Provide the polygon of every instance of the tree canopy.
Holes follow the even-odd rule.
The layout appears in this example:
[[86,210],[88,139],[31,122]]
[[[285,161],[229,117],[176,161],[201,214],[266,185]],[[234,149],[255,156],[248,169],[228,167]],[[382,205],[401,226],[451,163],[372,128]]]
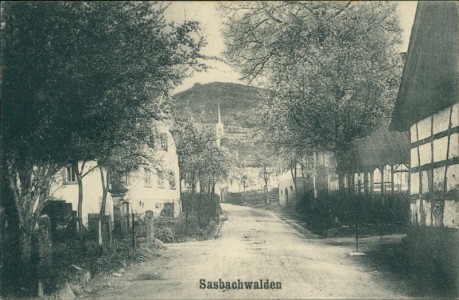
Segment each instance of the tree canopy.
[[198,128],[188,121],[182,121],[178,120],[173,132],[177,147],[177,152],[179,159],[181,178],[187,182],[192,184],[198,181],[205,185],[209,184],[212,185],[218,182],[224,181],[228,176],[230,165],[229,155],[226,148],[217,146],[214,132],[207,130]]
[[[149,121],[160,118],[167,109],[168,101],[157,101],[165,99],[170,89],[179,83],[191,70],[204,68],[199,50],[204,44],[196,22],[187,22],[180,25],[168,24],[163,16],[165,7],[157,4],[141,2],[119,2],[115,3],[99,2],[50,2],[38,3],[29,2],[25,3],[9,3],[5,6],[4,97],[4,133],[9,146],[25,147],[24,151],[38,159],[51,154],[56,159],[69,160],[68,154],[79,156],[90,154],[88,147],[78,147],[90,143],[100,152],[103,145],[119,140],[120,129],[126,129],[130,132],[147,127]],[[90,156],[96,156],[93,150]]]
[[270,143],[279,151],[292,150],[298,153],[323,150],[332,151],[339,157],[342,164],[353,139],[366,135],[378,126],[387,126],[393,105],[401,71],[401,56],[398,52],[401,31],[396,13],[396,4],[377,2],[252,2],[248,3],[224,3],[220,7],[226,20],[224,34],[227,48],[225,54],[228,61],[240,71],[244,79],[249,83],[255,82],[268,90],[263,108],[264,116],[260,121],[266,133],[265,142]]
[[[8,213],[9,223],[17,217],[22,233],[30,240],[38,215],[49,195],[49,189],[55,172],[64,165],[80,160],[96,160],[108,166],[110,160],[128,154],[139,153],[132,147],[148,145],[154,137],[154,121],[165,117],[169,110],[169,91],[193,72],[205,69],[205,57],[199,52],[205,44],[197,22],[187,21],[181,24],[170,23],[163,17],[167,6],[162,3],[144,2],[3,2],[2,7],[3,98],[2,105],[2,184],[2,207],[14,207],[16,212]],[[25,260],[29,249],[23,246]]]

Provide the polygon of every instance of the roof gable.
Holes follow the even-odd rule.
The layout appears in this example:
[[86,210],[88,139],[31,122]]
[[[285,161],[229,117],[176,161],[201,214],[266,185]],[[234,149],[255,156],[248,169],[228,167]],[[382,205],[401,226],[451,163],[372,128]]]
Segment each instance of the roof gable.
[[385,131],[379,131],[362,139],[356,140],[353,144],[351,161],[353,166],[356,171],[367,171],[384,165],[409,164],[410,160],[410,144],[408,132],[399,132],[395,131],[391,132]]
[[411,34],[410,41],[402,78],[392,118],[390,129],[402,131],[408,130],[410,125],[454,104],[459,101],[458,91],[459,81],[459,2],[427,2],[419,1]]

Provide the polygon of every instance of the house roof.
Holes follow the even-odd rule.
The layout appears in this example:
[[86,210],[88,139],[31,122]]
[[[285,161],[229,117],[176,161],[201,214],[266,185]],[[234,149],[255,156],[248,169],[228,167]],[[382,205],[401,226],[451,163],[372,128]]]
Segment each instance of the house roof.
[[379,166],[399,164],[409,164],[410,160],[410,142],[408,132],[388,131],[379,131],[365,138],[357,140],[353,143],[351,162],[356,171],[367,171]]
[[459,1],[442,2],[419,1],[412,30],[402,78],[392,118],[390,129],[402,131],[408,130],[410,125],[452,105],[459,101],[458,93],[459,77]]

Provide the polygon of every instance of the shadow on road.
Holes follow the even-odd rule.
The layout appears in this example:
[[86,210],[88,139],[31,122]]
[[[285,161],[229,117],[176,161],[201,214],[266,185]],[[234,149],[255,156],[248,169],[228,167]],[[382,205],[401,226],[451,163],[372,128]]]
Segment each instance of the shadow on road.
[[411,297],[418,297],[430,299],[445,298],[457,299],[458,295],[456,289],[455,283],[450,281],[438,270],[430,272],[419,270],[409,266],[408,261],[408,252],[404,243],[399,242],[395,243],[380,244],[375,250],[365,252],[367,256],[359,257],[363,264],[370,269],[376,270],[396,284],[395,288],[403,291]]
[[[409,253],[402,239],[405,235],[399,233],[381,236],[369,234],[359,238],[359,250],[367,255],[351,258],[356,260],[371,272],[375,272],[394,284],[393,288],[412,297],[417,297],[429,299],[438,298],[459,299],[458,288],[455,282],[452,282],[447,275],[443,274],[441,270],[433,270],[429,272],[411,267],[408,262]],[[272,212],[291,225],[300,225],[304,228],[304,224],[296,219],[293,213],[284,209],[277,203],[253,205],[246,203],[246,206],[257,208],[254,212],[266,211]],[[340,247],[346,247],[351,251],[355,251],[355,239],[352,232],[340,236],[338,233],[335,237],[329,238],[324,238],[323,241],[327,244]]]

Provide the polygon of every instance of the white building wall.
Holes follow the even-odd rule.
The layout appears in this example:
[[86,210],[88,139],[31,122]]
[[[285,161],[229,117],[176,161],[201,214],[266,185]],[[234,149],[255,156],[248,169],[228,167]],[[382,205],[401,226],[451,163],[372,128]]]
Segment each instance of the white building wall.
[[[281,206],[287,206],[295,205],[295,186],[290,171],[287,171],[279,176],[278,187],[279,189],[278,194],[279,198],[279,202]],[[304,190],[304,182],[311,183],[312,179],[306,179],[302,177],[297,175],[296,181],[298,193],[301,194]]]
[[[159,132],[167,135],[167,151],[161,149],[158,143],[155,155],[159,163],[155,165],[141,167],[137,172],[131,173],[129,177],[128,190],[124,199],[130,203],[133,210],[138,213],[142,213],[148,210],[154,211],[154,216],[158,216],[166,203],[172,203],[174,206],[174,216],[178,217],[181,213],[180,193],[179,186],[180,182],[179,175],[179,168],[178,159],[175,142],[166,125],[160,125],[158,128]],[[145,170],[149,169],[150,175],[150,184],[145,181]],[[171,183],[169,175],[172,171],[175,182],[175,187]],[[162,171],[162,183],[161,185],[159,175]]]
[[[96,167],[97,163],[93,161],[86,162],[83,170],[83,174],[91,169],[92,171],[82,179],[83,185],[83,202],[82,213],[83,223],[87,224],[88,214],[91,213],[99,213],[100,211],[102,196],[102,185],[100,173],[100,169]],[[54,176],[54,182],[51,189],[50,198],[52,200],[64,200],[68,203],[72,203],[72,210],[77,211],[78,205],[78,185],[76,181],[67,182],[67,171],[65,167]],[[106,214],[113,214],[113,203],[110,194],[107,195]],[[83,163],[84,162],[79,162],[80,169]]]
[[[145,178],[144,173],[147,166],[139,168],[138,172],[134,172],[129,175],[128,191],[125,196],[124,200],[130,202],[132,209],[138,213],[142,213],[148,210],[152,210],[157,217],[166,203],[173,203],[174,207],[174,216],[177,217],[181,214],[181,209],[179,183],[179,168],[175,142],[167,126],[163,124],[158,126],[159,132],[163,133],[167,135],[168,147],[167,151],[162,150],[158,141],[158,148],[155,155],[159,164],[148,166],[151,171],[151,184],[145,184]],[[88,213],[99,213],[101,204],[102,194],[102,186],[100,172],[96,161],[90,161],[85,163],[83,173],[89,170],[93,169],[90,173],[83,178],[83,223],[87,224]],[[66,171],[65,168],[55,175],[54,183],[51,189],[51,199],[56,200],[64,200],[68,203],[72,203],[72,209],[76,212],[78,205],[78,186],[76,181],[71,182],[66,181]],[[107,200],[106,213],[113,215],[113,201],[110,193],[108,193]],[[162,170],[164,175],[162,187],[158,186],[158,170]],[[173,172],[175,181],[175,189],[171,184],[168,177],[169,172]],[[79,162],[80,168],[83,162]]]
[[[459,126],[459,102],[452,106],[422,120],[416,124],[413,124],[410,129],[411,137],[411,171],[410,175],[411,213],[411,219],[413,224],[421,224],[421,197],[420,193],[422,188],[422,207],[425,213],[424,224],[428,226],[440,226],[438,214],[439,210],[438,203],[442,201],[445,176],[445,164],[448,145],[447,133],[450,114],[452,107],[451,126],[453,130]],[[459,199],[456,199],[459,192],[459,165],[456,159],[455,163],[449,163],[446,176],[446,199],[444,204],[443,225],[449,227],[454,227],[459,228]],[[458,132],[451,134],[448,159],[450,160],[459,157],[459,136]],[[431,192],[435,192],[435,203],[431,202],[432,197]],[[418,159],[418,151],[416,142],[421,141],[419,147],[419,155],[420,159]],[[432,181],[433,185],[429,183],[429,176],[433,176]],[[433,136],[438,133],[440,136]],[[431,135],[434,138],[431,142]]]

